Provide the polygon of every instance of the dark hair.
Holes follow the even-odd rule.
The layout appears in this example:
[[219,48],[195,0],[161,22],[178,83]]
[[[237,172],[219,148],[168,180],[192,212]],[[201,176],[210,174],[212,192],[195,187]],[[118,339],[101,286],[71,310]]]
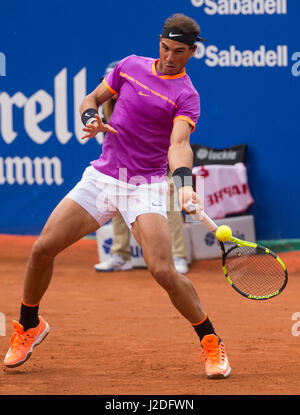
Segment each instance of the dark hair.
[[164,27],[167,28],[177,29],[183,33],[189,35],[193,35],[197,36],[200,34],[201,30],[199,24],[193,19],[183,14],[177,13],[176,13],[166,19],[164,23]]

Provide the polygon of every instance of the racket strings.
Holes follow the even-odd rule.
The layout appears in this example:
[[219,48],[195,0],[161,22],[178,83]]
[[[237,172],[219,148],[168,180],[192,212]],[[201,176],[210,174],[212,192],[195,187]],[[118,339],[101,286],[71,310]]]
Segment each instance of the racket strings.
[[284,269],[278,261],[271,255],[259,248],[245,247],[235,247],[226,255],[226,268],[229,277],[237,289],[248,295],[257,296],[264,296],[272,294],[279,290],[284,285],[286,277]]

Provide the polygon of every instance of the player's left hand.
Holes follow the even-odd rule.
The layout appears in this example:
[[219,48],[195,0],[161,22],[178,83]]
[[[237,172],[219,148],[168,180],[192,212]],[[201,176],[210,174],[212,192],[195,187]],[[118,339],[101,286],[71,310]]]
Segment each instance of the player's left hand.
[[[182,210],[190,214],[195,214],[196,212],[200,212],[203,208],[203,204],[202,200],[198,194],[194,191],[192,186],[183,186],[178,190],[179,199]],[[191,205],[187,205],[191,203],[195,206],[195,210],[191,210]]]
[[89,124],[82,129],[85,133],[85,135],[81,137],[82,139],[89,138],[93,138],[100,132],[110,132],[114,134],[118,133],[117,132],[113,127],[108,124],[103,123],[99,115],[97,113],[95,116],[96,120],[92,123]]

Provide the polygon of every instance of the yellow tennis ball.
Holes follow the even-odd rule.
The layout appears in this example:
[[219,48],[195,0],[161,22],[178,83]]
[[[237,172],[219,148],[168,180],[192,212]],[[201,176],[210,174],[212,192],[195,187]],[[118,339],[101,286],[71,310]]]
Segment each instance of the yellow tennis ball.
[[229,240],[232,236],[232,231],[230,227],[226,225],[222,225],[218,227],[216,232],[216,236],[218,240],[224,242]]

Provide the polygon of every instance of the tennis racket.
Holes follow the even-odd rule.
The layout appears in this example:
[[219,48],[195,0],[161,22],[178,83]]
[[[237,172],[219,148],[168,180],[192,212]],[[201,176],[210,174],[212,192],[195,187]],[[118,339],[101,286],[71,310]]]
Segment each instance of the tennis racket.
[[[221,249],[222,257],[222,267],[226,278],[230,285],[240,294],[249,299],[258,300],[266,300],[275,297],[283,291],[287,284],[288,278],[287,268],[281,258],[269,249],[256,243],[245,241],[232,236],[229,240],[231,243],[226,252],[224,242],[218,241]],[[215,233],[218,227],[214,221],[202,210],[198,213],[192,215],[198,217],[207,227],[211,231]],[[195,211],[196,205],[190,202],[184,207],[187,212]]]

